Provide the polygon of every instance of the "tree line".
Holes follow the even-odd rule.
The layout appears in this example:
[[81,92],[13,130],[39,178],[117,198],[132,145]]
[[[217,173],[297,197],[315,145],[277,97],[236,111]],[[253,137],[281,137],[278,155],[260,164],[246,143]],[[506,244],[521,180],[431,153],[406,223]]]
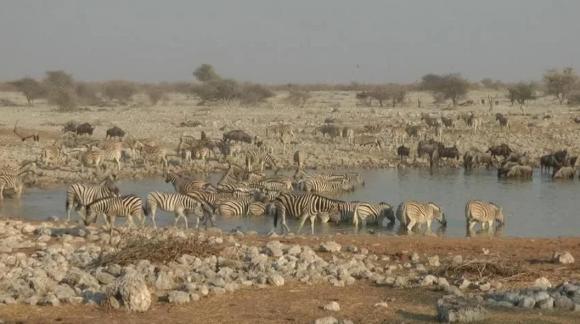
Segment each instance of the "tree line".
[[530,82],[506,83],[488,78],[477,82],[472,82],[457,74],[425,74],[420,81],[412,84],[363,84],[354,82],[349,84],[301,84],[267,85],[238,81],[231,78],[224,78],[209,64],[203,64],[193,71],[194,82],[138,83],[120,80],[101,82],[89,82],[77,81],[69,74],[63,71],[48,71],[41,80],[28,77],[8,82],[2,88],[10,87],[22,93],[31,106],[36,99],[46,99],[49,104],[56,105],[61,111],[71,111],[77,109],[80,105],[97,106],[116,104],[124,105],[129,103],[134,95],[143,94],[153,106],[166,98],[168,93],[180,93],[199,98],[200,104],[210,104],[220,102],[237,102],[243,105],[252,105],[260,103],[275,95],[274,91],[283,90],[289,92],[285,100],[289,105],[304,106],[310,98],[313,91],[357,91],[356,97],[362,104],[370,106],[375,101],[378,105],[395,107],[405,101],[408,91],[426,91],[431,92],[436,102],[449,102],[454,106],[464,99],[470,90],[481,88],[505,92],[507,98],[514,104],[524,105],[537,97],[539,93],[552,96],[561,104],[580,105],[580,80],[573,68],[555,69],[546,71],[541,82]]

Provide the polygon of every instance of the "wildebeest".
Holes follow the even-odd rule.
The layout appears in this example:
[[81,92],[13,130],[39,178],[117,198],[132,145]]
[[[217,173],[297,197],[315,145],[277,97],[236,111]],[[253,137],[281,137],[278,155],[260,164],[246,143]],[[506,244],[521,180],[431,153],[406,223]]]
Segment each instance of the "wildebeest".
[[444,147],[439,150],[439,157],[442,158],[453,158],[458,160],[459,158],[459,151],[455,144],[454,146],[450,147]]
[[223,140],[226,141],[230,141],[243,142],[251,144],[253,142],[254,138],[244,131],[239,129],[237,130],[233,130],[223,134]]
[[541,172],[548,171],[546,170],[552,169],[554,170],[569,164],[573,166],[576,162],[575,160],[571,163],[572,161],[568,159],[568,153],[566,149],[560,150],[554,153],[541,156],[540,161],[540,168]]
[[342,136],[342,132],[343,128],[333,124],[326,124],[317,128],[317,131],[321,133],[324,136],[328,135],[329,136],[335,138],[333,137],[338,137]]
[[407,147],[403,145],[402,145],[397,148],[397,154],[400,158],[402,161],[403,157],[408,157],[410,153],[410,148]]
[[431,139],[432,140],[424,141],[419,141],[418,145],[417,146],[417,156],[421,158],[424,154],[428,154],[431,158],[436,151],[441,151],[444,147],[442,143],[436,141]]
[[500,113],[496,113],[496,121],[500,123],[498,124],[502,127],[506,127],[509,128],[509,121],[507,117]]
[[442,115],[441,120],[442,124],[447,128],[452,128],[454,125],[453,119],[452,118],[444,117]]
[[79,125],[78,125],[75,130],[77,135],[81,135],[85,134],[92,135],[95,128],[89,123],[84,123]]
[[439,125],[440,125],[440,121],[435,117],[432,117],[428,114],[422,114],[421,119],[423,121],[430,127],[435,127]]
[[118,138],[123,138],[125,135],[125,131],[124,131],[120,128],[116,126],[115,126],[111,128],[109,128],[106,132],[106,137],[109,138],[117,137]]
[[487,152],[491,153],[492,157],[496,158],[498,156],[503,156],[501,157],[507,158],[513,151],[507,144],[503,143],[502,144],[490,147]]

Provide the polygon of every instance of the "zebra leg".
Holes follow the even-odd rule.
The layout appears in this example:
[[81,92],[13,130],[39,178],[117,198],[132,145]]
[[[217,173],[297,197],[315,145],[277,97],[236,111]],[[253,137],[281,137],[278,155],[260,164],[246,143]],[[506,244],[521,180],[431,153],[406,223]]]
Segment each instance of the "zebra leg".
[[311,234],[314,235],[314,229],[316,218],[318,216],[314,215],[312,215],[310,216],[311,230]]
[[469,231],[472,231],[474,226],[476,225],[476,222],[471,220],[470,221],[469,219],[468,224]]
[[157,230],[156,219],[155,221],[156,213],[156,205],[154,204],[149,204],[150,213],[152,222],[155,230],[156,228]]
[[410,232],[411,232],[416,223],[416,221],[411,219],[407,225],[407,231]]
[[301,214],[299,226],[297,232],[298,233],[300,233],[305,222],[309,215],[307,214],[309,213],[304,213],[302,216]]
[[4,188],[4,184],[0,186],[0,200],[3,200],[4,199],[3,194]]

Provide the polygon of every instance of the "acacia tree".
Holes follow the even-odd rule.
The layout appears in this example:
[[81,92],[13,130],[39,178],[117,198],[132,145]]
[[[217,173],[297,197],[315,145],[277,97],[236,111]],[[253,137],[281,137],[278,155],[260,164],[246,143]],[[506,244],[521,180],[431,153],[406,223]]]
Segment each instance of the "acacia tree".
[[29,77],[10,82],[11,85],[13,86],[26,97],[29,105],[32,106],[33,100],[41,98],[45,96],[46,92],[41,83]]
[[71,75],[59,70],[60,71],[50,71],[46,72],[46,76],[43,82],[44,85],[47,90],[47,96],[49,103],[54,104],[62,111],[74,111],[77,107],[77,98],[74,79]]
[[563,104],[565,100],[569,97],[570,93],[574,90],[576,85],[578,81],[578,77],[575,72],[572,68],[568,67],[560,71],[556,69],[549,70],[545,73],[543,78],[546,88],[546,92],[551,95],[554,95],[558,99],[560,104]]
[[535,99],[535,95],[536,85],[532,82],[528,83],[524,82],[520,82],[516,84],[508,87],[508,97],[513,105],[515,101],[521,106],[525,105],[525,102],[531,100]]
[[193,73],[194,76],[198,81],[203,82],[213,81],[221,79],[221,78],[215,71],[212,65],[208,64],[203,64],[197,68]]
[[405,100],[407,90],[404,86],[397,84],[388,84],[383,86],[378,86],[373,89],[367,93],[368,97],[369,97],[378,101],[380,106],[383,107],[383,101],[390,101],[393,108],[395,107],[397,103],[401,103]]
[[458,100],[464,97],[467,94],[470,83],[459,74],[450,74],[444,75],[428,74],[423,77],[420,85],[420,89],[433,92],[434,96],[445,100],[450,99],[455,107]]

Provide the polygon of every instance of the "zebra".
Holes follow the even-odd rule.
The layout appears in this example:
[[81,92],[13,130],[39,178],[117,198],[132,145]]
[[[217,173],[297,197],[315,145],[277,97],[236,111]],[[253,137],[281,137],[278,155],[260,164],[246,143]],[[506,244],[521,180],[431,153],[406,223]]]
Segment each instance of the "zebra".
[[347,139],[347,143],[349,144],[353,144],[355,136],[355,130],[349,127],[344,127],[342,130],[342,137]]
[[304,194],[290,193],[281,193],[274,202],[274,208],[270,211],[274,213],[274,230],[277,226],[278,218],[281,218],[281,220],[283,231],[289,232],[289,229],[286,223],[286,215],[300,219],[300,224],[297,231],[300,232],[307,218],[310,219],[312,235],[314,232],[314,224],[316,219],[320,214],[325,213],[333,214],[339,212],[342,207],[346,204],[344,201],[328,198],[317,194],[309,193]]
[[[66,212],[67,213],[66,218],[67,222],[70,221],[71,211],[75,207],[83,220],[85,219],[86,209],[89,204],[97,200],[110,197],[119,196],[119,190],[111,179],[106,179],[98,185],[90,185],[78,183],[73,184],[67,189]],[[84,214],[79,212],[84,208]]]
[[446,218],[441,208],[432,202],[420,202],[411,200],[402,202],[398,207],[396,215],[402,226],[406,226],[407,231],[411,231],[416,224],[425,223],[427,224],[427,229],[430,231],[431,223],[435,218],[444,226],[446,226]]
[[297,165],[297,170],[301,170],[303,168],[304,162],[304,157],[302,152],[298,150],[294,153],[293,158],[294,163]]
[[245,153],[246,157],[245,159],[247,171],[251,171],[254,164],[258,164],[260,172],[263,172],[265,165],[268,165],[271,169],[276,169],[275,174],[279,171],[276,161],[270,153],[264,152],[260,150],[250,150]]
[[289,179],[271,178],[266,179],[247,183],[250,188],[256,188],[271,191],[277,191],[279,192],[292,190],[292,183]]
[[266,205],[262,202],[258,201],[254,201],[248,205],[248,212],[247,210],[248,215],[253,216],[261,216],[265,215],[266,211]]
[[501,225],[505,225],[505,221],[503,213],[503,208],[491,202],[485,202],[478,200],[471,200],[467,202],[465,209],[465,215],[467,223],[468,231],[471,231],[477,222],[481,224],[482,230],[487,223],[487,229],[490,230],[495,220]]
[[92,165],[98,170],[102,162],[107,161],[112,161],[116,163],[118,172],[121,170],[122,146],[122,142],[115,142],[114,145],[108,145],[101,149],[96,149],[92,148],[84,153],[81,157],[81,172],[84,172],[84,166],[88,166]]
[[243,199],[231,199],[223,200],[217,203],[217,209],[219,213],[222,217],[237,217],[244,216],[248,214],[249,206],[253,201],[253,197],[248,197]]
[[[188,221],[185,213],[198,209],[202,209],[204,221],[207,221],[207,217],[210,211],[210,210],[199,201],[189,196],[183,194],[170,192],[150,192],[147,197],[147,203],[145,211],[146,215],[151,217],[154,228],[157,228],[155,217],[157,208],[170,212],[174,212],[175,218],[174,226],[177,227],[178,221],[181,217],[184,221],[186,230],[188,227]],[[196,228],[199,228],[200,217],[197,217]]]
[[313,178],[308,178],[301,181],[299,187],[305,192],[329,192],[346,191],[350,191],[354,190],[354,186],[345,179],[339,181],[327,180],[324,178],[315,177]]
[[[20,198],[22,194],[24,186],[21,176],[23,174],[22,172],[17,174],[0,174],[0,200],[4,200],[4,189],[13,189],[15,193],[17,198]],[[26,172],[31,172],[29,171],[23,171]]]
[[133,217],[136,217],[140,221],[142,226],[144,224],[143,207],[142,199],[134,195],[127,195],[120,197],[115,197],[103,198],[93,202],[87,206],[87,216],[84,221],[86,227],[87,226],[96,222],[98,215],[104,215],[105,222],[109,227],[109,238],[111,243],[116,217],[127,217],[129,226],[134,226]]
[[140,144],[140,152],[143,159],[146,164],[152,162],[161,163],[163,168],[167,170],[168,164],[167,156],[169,155],[167,149],[164,148],[157,145]]
[[40,161],[46,165],[50,165],[54,164],[59,165],[63,163],[67,164],[68,156],[64,151],[64,145],[54,145],[48,146],[43,149],[40,156]]
[[171,183],[173,186],[176,192],[184,194],[191,191],[197,191],[204,190],[214,191],[213,186],[209,183],[203,180],[199,180],[191,179],[187,177],[179,175],[174,173],[169,172],[166,174],[165,181],[167,183]]
[[354,208],[353,217],[353,224],[357,229],[359,221],[361,221],[365,224],[374,224],[378,225],[381,219],[388,219],[390,224],[393,224],[395,221],[395,217],[392,206],[385,202],[381,202],[377,204],[373,203],[368,203],[365,202],[361,203],[357,203]]

